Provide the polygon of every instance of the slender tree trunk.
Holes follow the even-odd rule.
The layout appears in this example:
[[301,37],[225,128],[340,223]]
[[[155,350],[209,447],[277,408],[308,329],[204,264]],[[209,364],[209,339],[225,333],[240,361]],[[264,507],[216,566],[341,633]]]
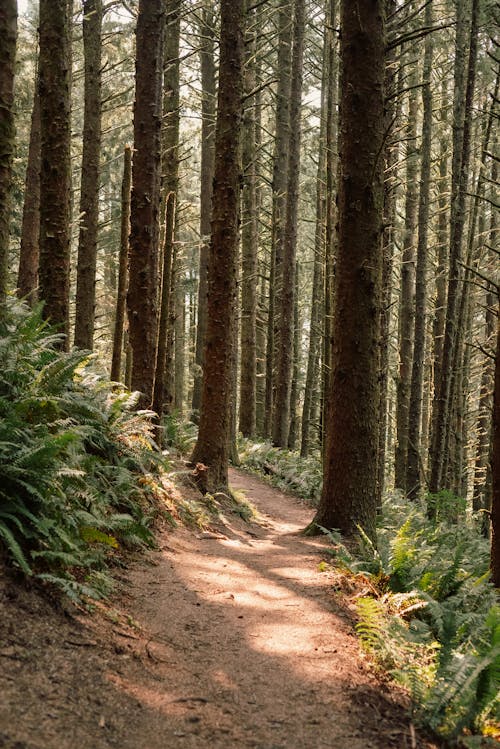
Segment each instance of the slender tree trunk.
[[298,261],[296,264],[295,277],[294,311],[293,326],[293,360],[292,378],[290,400],[290,425],[287,446],[289,450],[295,450],[296,446],[298,431],[298,404],[299,390],[301,334],[299,302],[299,281],[300,269]]
[[329,84],[327,92],[327,109],[326,144],[327,153],[326,164],[326,197],[325,208],[326,216],[325,239],[324,268],[324,313],[322,387],[320,421],[320,443],[324,449],[325,426],[327,418],[328,402],[328,394],[330,390],[330,381],[332,370],[334,282],[336,245],[336,184],[338,176],[339,163],[337,155],[339,146],[338,141],[338,126],[337,103],[340,97],[338,56],[336,50],[334,31],[337,14],[337,0],[330,0],[329,9],[329,24],[331,28],[329,59]]
[[75,347],[93,350],[93,344],[95,317],[95,295],[99,210],[99,186],[101,135],[101,88],[102,26],[103,13],[102,0],[83,0],[83,35],[85,76],[83,146],[81,177],[80,217],[82,216],[79,235],[78,252],[75,323]]
[[[400,68],[397,62],[396,54],[393,50],[386,57],[386,72],[385,85],[387,101],[386,108],[386,126],[387,138],[384,151],[385,176],[384,181],[384,231],[382,239],[383,264],[382,277],[381,340],[380,375],[380,393],[377,486],[377,505],[381,508],[386,481],[386,463],[388,420],[388,399],[390,356],[390,338],[393,280],[393,273],[395,242],[395,228],[397,213],[397,201],[399,146],[399,136],[397,132],[401,117],[401,99],[402,77]],[[396,6],[396,0],[386,0],[386,18],[392,14]]]
[[184,267],[178,267],[175,285],[175,298],[174,302],[175,308],[174,349],[174,395],[173,406],[175,410],[181,417],[183,413],[185,396],[185,371],[186,321],[185,298],[184,287],[183,283],[184,277]]
[[277,326],[276,317],[281,305],[283,240],[285,223],[288,153],[290,134],[290,115],[292,28],[289,0],[279,0],[279,28],[277,66],[276,71],[277,79],[275,133],[273,165],[272,196],[272,224],[271,251],[266,362],[265,435],[271,436],[276,380],[276,342]]
[[215,16],[212,10],[206,8],[202,10],[199,29],[200,35],[200,60],[202,95],[201,167],[200,216],[200,247],[198,301],[198,312],[192,404],[193,420],[197,422],[201,403],[201,397],[204,345],[207,321],[207,280],[211,214],[212,208],[212,190],[214,173],[216,96],[215,47]]
[[256,424],[256,335],[258,267],[257,251],[258,235],[258,223],[256,181],[256,143],[255,98],[249,96],[256,87],[255,53],[256,49],[255,12],[247,13],[245,80],[246,101],[243,122],[243,144],[242,148],[243,174],[242,205],[242,263],[241,286],[241,351],[239,428],[244,437],[249,437],[255,434]]
[[[420,186],[418,213],[418,230],[416,272],[414,344],[409,404],[407,468],[405,485],[410,498],[415,499],[419,496],[421,488],[421,457],[422,421],[426,340],[428,231],[432,148],[432,98],[431,83],[433,52],[433,36],[428,34],[425,41],[422,90],[423,116],[422,128]],[[424,24],[429,28],[433,22],[432,4],[426,6]]]
[[172,337],[175,320],[174,293],[176,264],[174,264],[177,199],[179,176],[179,143],[180,121],[179,103],[180,67],[180,34],[181,0],[169,0],[166,4],[166,27],[164,57],[163,112],[164,125],[162,140],[162,164],[163,180],[162,189],[165,195],[165,220],[161,276],[162,276],[157,356],[153,402],[153,409],[160,418],[167,402],[169,410],[173,402],[167,393],[172,394],[171,378],[172,366],[167,367],[167,362],[171,357],[169,353],[169,342]]
[[330,386],[325,451],[323,491],[313,525],[339,529],[348,536],[356,535],[358,523],[370,537],[375,538],[379,388],[379,344],[382,266],[381,243],[383,215],[384,85],[385,61],[384,0],[343,0],[341,7],[341,57],[340,148],[341,174],[339,198],[339,241],[335,283],[333,371]]
[[494,395],[492,429],[492,446],[491,461],[492,481],[491,538],[491,571],[493,584],[500,589],[500,304],[497,313],[497,344],[496,351]]
[[[446,316],[447,278],[448,220],[448,161],[449,141],[447,129],[447,120],[448,94],[446,77],[442,78],[440,120],[441,128],[439,154],[438,209],[436,233],[437,245],[437,264],[435,278],[436,292],[434,308],[433,331],[434,350],[433,361],[433,382],[435,392],[439,385],[441,374],[441,368],[443,344]],[[434,408],[432,416],[432,434],[435,430],[435,422],[436,412]]]
[[232,398],[234,331],[234,311],[237,301],[237,267],[239,236],[240,158],[244,54],[243,28],[244,22],[244,0],[221,0],[221,32],[218,107],[216,133],[212,225],[208,275],[208,291],[207,324],[199,434],[191,461],[204,465],[198,472],[201,489],[205,492],[228,488],[228,470],[231,402]]
[[125,322],[126,300],[128,285],[128,258],[130,223],[130,196],[131,186],[132,156],[130,146],[126,146],[124,152],[124,164],[121,195],[121,225],[118,284],[112,357],[111,376],[111,381],[120,381]]
[[136,88],[134,108],[134,151],[132,176],[130,253],[130,275],[127,299],[129,326],[129,338],[133,353],[132,376],[132,387],[141,393],[140,407],[150,407],[152,403],[156,363],[158,328],[159,285],[158,260],[161,147],[161,121],[162,117],[161,94],[165,13],[163,0],[140,0],[136,36],[137,55],[136,60]]
[[301,127],[302,76],[305,24],[305,0],[295,0],[292,63],[292,75],[290,99],[290,140],[288,148],[288,172],[286,190],[286,218],[284,231],[281,275],[278,285],[282,286],[277,311],[279,323],[276,345],[276,359],[277,365],[275,398],[273,406],[273,424],[272,437],[274,445],[282,447],[287,446],[290,423],[290,404],[293,358],[293,323],[295,282],[299,187]]
[[5,305],[8,282],[8,266],[10,239],[10,197],[12,185],[12,168],[15,140],[14,117],[13,111],[16,45],[17,37],[17,2],[13,0],[5,0],[0,7],[0,183],[0,319]]
[[305,457],[309,454],[311,417],[319,363],[321,340],[322,309],[324,305],[323,295],[324,279],[323,269],[325,258],[326,202],[327,122],[328,88],[330,84],[330,58],[333,53],[333,25],[328,15],[326,20],[323,39],[323,57],[321,91],[320,131],[319,136],[318,163],[316,181],[316,195],[315,240],[313,262],[313,276],[310,323],[309,343],[302,417],[301,444],[301,456]]
[[35,86],[32,112],[24,197],[20,249],[20,257],[17,286],[18,298],[25,298],[32,307],[37,300],[39,252],[40,216],[40,150],[41,146],[40,129],[40,110],[39,79],[38,70],[35,77]]
[[397,440],[395,459],[395,487],[405,491],[408,444],[409,410],[415,319],[415,252],[418,204],[418,155],[417,148],[418,86],[418,67],[416,61],[412,66],[408,84],[410,88],[408,101],[407,124],[405,129],[406,149],[406,185],[405,220],[401,272],[401,287],[399,309],[399,376],[397,384],[397,410],[396,414]]
[[70,273],[71,207],[71,38],[72,0],[40,0],[40,35],[39,78],[41,138],[39,296],[44,302],[44,316],[57,326],[64,336],[61,346],[69,348],[69,295]]
[[451,408],[453,403],[457,338],[457,329],[462,272],[461,267],[467,185],[468,180],[471,131],[471,120],[476,66],[479,0],[472,0],[472,11],[470,27],[470,38],[467,71],[467,76],[465,80],[461,69],[466,55],[467,35],[465,31],[466,19],[461,16],[466,11],[465,2],[457,5],[458,14],[457,18],[455,72],[455,89],[453,135],[452,196],[450,230],[449,271],[446,318],[443,347],[441,377],[435,399],[434,406],[436,413],[431,455],[430,491],[434,493],[443,487],[447,471],[447,454],[450,432]]

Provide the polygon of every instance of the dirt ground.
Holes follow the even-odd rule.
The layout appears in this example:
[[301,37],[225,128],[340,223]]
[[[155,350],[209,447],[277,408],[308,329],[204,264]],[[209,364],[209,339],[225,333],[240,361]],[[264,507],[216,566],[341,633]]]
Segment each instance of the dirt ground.
[[91,615],[61,607],[57,609],[33,591],[20,588],[0,572],[0,748],[5,749],[164,749],[241,748],[270,749],[430,749],[437,746],[415,733],[401,695],[378,680],[359,650],[350,613],[334,595],[328,575],[317,568],[324,554],[323,541],[297,535],[311,518],[312,511],[300,502],[241,472],[231,471],[232,488],[242,489],[261,515],[258,522],[249,524],[234,515],[209,531],[194,532],[183,529],[161,533],[159,550],[135,561],[121,577],[121,594]]

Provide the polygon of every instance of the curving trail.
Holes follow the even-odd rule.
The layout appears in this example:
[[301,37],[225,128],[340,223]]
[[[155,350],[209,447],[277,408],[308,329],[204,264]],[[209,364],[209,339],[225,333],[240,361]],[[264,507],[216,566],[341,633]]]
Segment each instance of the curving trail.
[[[379,682],[363,661],[349,615],[337,605],[327,574],[317,571],[323,554],[322,540],[305,538],[297,534],[310,521],[312,512],[295,499],[242,472],[231,471],[231,487],[242,490],[260,512],[260,523],[245,524],[238,516],[211,532],[194,534],[184,529],[165,532],[160,539],[163,548],[137,561],[123,579],[125,589],[115,613],[106,610],[103,617],[82,617],[78,622],[37,607],[31,599],[18,601],[27,611],[24,621],[0,619],[0,747],[7,749],[178,749],[232,748],[279,749],[429,749],[435,745],[416,735],[398,695]],[[2,652],[2,627],[10,629],[15,646]],[[9,593],[0,580],[0,613]]]

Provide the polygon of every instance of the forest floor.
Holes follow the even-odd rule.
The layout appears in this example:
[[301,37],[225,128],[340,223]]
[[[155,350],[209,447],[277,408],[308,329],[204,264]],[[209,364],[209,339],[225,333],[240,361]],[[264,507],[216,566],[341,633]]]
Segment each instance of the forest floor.
[[159,535],[159,549],[134,560],[120,578],[121,592],[90,614],[67,607],[56,608],[36,592],[14,584],[11,578],[0,572],[0,748],[5,749],[170,749],[230,749],[234,747],[266,749],[430,749],[437,746],[414,732],[403,695],[379,679],[359,651],[352,614],[343,598],[334,593],[330,573],[320,572],[319,563],[325,556],[323,540],[303,537],[298,532],[311,520],[311,508],[243,472],[231,471],[231,487],[243,490],[260,515],[250,524],[233,514],[212,525],[210,531],[164,530]]

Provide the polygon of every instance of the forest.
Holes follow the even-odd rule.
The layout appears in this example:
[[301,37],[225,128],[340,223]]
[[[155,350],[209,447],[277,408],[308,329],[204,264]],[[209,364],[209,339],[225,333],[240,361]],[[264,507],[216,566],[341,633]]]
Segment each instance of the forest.
[[[208,747],[487,747],[500,741],[500,363],[499,162],[500,8],[496,0],[0,0],[0,621],[0,664],[10,664],[0,682],[0,747]],[[47,719],[37,685],[48,675],[58,718]],[[72,665],[82,672],[80,707],[70,720]],[[191,665],[214,651],[214,666],[199,677]],[[299,659],[317,657],[314,640],[323,654],[311,674]],[[215,614],[207,602],[222,591],[229,599]],[[93,706],[92,678],[99,679],[104,701]],[[277,622],[265,638],[259,627],[260,615]],[[168,665],[184,651],[178,682]],[[65,656],[52,632],[76,646]],[[237,709],[219,695],[238,688]],[[242,628],[237,646],[227,633]],[[135,716],[122,726],[115,714]],[[144,663],[157,674],[146,681]],[[195,628],[203,620],[205,641]]]

